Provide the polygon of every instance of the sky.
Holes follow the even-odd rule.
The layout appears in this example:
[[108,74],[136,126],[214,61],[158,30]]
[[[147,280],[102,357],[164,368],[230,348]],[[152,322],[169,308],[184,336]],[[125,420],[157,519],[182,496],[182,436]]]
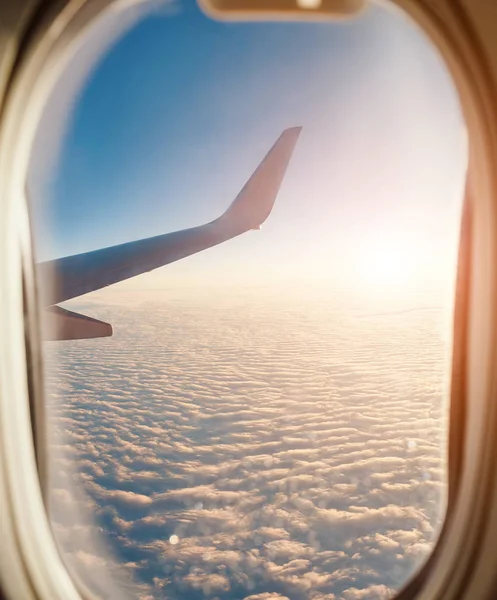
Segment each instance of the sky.
[[[231,23],[209,20],[192,1],[153,6],[107,47],[101,57],[94,57],[104,38],[102,26],[93,33],[96,42],[77,52],[72,65],[60,80],[49,103],[34,148],[29,183],[39,260],[73,254],[200,224],[218,216],[225,210],[284,127],[302,125],[303,130],[273,211],[261,232],[252,232],[202,254],[127,283],[129,288],[161,287],[204,278],[216,284],[316,280],[336,283],[383,284],[402,281],[438,281],[453,277],[466,159],[465,128],[454,86],[439,56],[416,27],[399,13],[373,4],[356,20],[338,23]],[[74,73],[86,70],[90,72],[77,93]]]

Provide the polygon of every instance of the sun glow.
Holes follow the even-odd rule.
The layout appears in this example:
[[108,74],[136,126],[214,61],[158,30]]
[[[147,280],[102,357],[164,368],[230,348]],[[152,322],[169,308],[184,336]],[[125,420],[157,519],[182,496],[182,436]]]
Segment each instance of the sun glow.
[[382,243],[371,245],[364,245],[361,249],[358,259],[358,277],[360,281],[368,285],[384,287],[406,287],[415,282],[423,273],[419,254],[416,250],[405,245],[393,243]]

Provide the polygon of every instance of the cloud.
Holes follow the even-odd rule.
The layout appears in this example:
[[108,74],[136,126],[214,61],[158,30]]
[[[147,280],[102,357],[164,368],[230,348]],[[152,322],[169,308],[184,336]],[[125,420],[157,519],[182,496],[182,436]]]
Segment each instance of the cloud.
[[365,589],[360,590],[355,588],[351,588],[345,591],[343,595],[344,600],[386,600],[392,597],[394,591],[391,589],[383,585],[375,585]]
[[112,500],[125,506],[127,505],[132,506],[145,506],[152,503],[152,499],[145,495],[129,491],[115,490],[107,491],[103,494],[100,489],[96,493],[102,500],[107,502]]
[[445,497],[444,464],[443,376],[445,346],[433,332],[434,313],[407,312],[391,321],[384,314],[356,320],[354,310],[312,300],[247,296],[233,304],[223,296],[169,298],[168,293],[150,292],[144,303],[101,297],[73,307],[114,323],[114,338],[46,345],[46,362],[52,466],[52,516],[55,534],[66,556],[85,581],[101,573],[101,587],[119,579],[132,596],[142,598],[245,600],[348,600],[391,597],[429,555],[442,522]]
[[244,600],[290,600],[286,597],[280,595],[276,593],[262,593],[260,594],[256,594],[248,596],[245,597]]

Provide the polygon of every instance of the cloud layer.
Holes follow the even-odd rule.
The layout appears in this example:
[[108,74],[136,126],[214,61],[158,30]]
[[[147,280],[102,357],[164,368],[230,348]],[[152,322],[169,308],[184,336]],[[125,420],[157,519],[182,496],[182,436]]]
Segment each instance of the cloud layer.
[[67,560],[88,587],[142,598],[280,600],[385,599],[401,587],[429,554],[441,522],[445,497],[444,449],[447,417],[443,386],[447,345],[442,334],[446,319],[438,309],[416,310],[416,305],[368,307],[330,295],[307,297],[305,293],[281,296],[268,293],[181,295],[151,292],[143,297],[132,293],[90,297],[83,309],[114,324],[114,338],[45,345],[53,463],[51,508],[54,530]]

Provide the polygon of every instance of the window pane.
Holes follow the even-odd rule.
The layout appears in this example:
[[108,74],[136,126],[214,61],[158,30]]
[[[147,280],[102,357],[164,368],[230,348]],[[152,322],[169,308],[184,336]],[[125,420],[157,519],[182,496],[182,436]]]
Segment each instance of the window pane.
[[[446,451],[453,300],[458,236],[466,162],[465,129],[455,89],[439,56],[419,31],[400,14],[375,5],[355,21],[340,23],[223,23],[211,21],[191,2],[151,9],[134,22],[127,13],[127,29],[104,50],[105,26],[94,31],[57,85],[38,130],[28,181],[45,336],[55,322],[69,339],[43,342],[51,464],[50,519],[64,557],[84,585],[113,597],[216,599],[331,599],[390,598],[428,558],[441,527],[446,501]],[[261,231],[250,231],[163,268],[97,290],[111,276],[120,279],[123,252],[129,260],[156,241],[51,264],[49,279],[44,262],[201,225],[221,216],[284,129],[302,126],[272,212]],[[263,201],[269,184],[259,180],[252,207]],[[66,313],[62,309],[97,319],[99,323]],[[88,280],[94,291],[81,293]]]

